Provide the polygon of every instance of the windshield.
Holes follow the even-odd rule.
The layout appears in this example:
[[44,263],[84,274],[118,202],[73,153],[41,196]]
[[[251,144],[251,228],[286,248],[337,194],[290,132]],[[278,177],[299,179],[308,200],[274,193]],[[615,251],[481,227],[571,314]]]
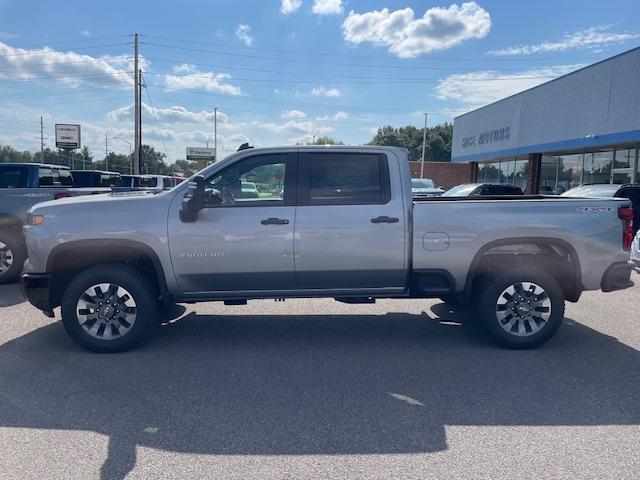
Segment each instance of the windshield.
[[433,180],[429,179],[412,179],[412,188],[416,189],[417,188],[437,188]]
[[619,189],[619,185],[586,185],[577,187],[564,192],[561,196],[574,197],[613,197]]
[[467,196],[477,188],[479,184],[462,184],[464,185],[459,185],[448,190],[444,192],[442,196],[451,196],[455,197],[460,196]]

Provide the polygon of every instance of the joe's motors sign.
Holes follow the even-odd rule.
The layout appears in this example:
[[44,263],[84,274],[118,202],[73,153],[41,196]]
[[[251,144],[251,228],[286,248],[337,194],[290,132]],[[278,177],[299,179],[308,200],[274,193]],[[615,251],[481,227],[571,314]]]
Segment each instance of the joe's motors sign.
[[75,149],[81,147],[81,130],[80,125],[72,124],[55,124],[55,139],[57,148],[68,149]]

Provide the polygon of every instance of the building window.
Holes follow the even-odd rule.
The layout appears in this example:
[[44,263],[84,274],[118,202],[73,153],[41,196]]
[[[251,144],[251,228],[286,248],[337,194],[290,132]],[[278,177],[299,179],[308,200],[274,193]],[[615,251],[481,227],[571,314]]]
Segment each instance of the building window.
[[586,153],[584,157],[584,175],[582,183],[585,184],[603,184],[610,183],[612,165],[614,153],[612,149],[607,151],[602,151]]

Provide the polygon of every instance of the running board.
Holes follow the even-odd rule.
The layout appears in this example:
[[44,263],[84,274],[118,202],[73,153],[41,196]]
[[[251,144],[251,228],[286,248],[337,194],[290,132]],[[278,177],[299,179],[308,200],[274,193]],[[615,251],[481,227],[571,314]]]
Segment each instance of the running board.
[[334,297],[334,301],[335,300],[342,303],[351,304],[374,304],[376,301],[376,299],[372,297]]

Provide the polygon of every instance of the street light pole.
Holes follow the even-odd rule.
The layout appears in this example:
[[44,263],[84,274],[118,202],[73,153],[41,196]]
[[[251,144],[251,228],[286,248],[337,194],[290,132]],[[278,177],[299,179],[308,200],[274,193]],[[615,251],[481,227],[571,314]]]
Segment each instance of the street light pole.
[[129,145],[129,161],[130,173],[133,174],[133,164],[132,147],[132,143],[122,138],[116,136],[111,138],[116,139],[123,141]]

